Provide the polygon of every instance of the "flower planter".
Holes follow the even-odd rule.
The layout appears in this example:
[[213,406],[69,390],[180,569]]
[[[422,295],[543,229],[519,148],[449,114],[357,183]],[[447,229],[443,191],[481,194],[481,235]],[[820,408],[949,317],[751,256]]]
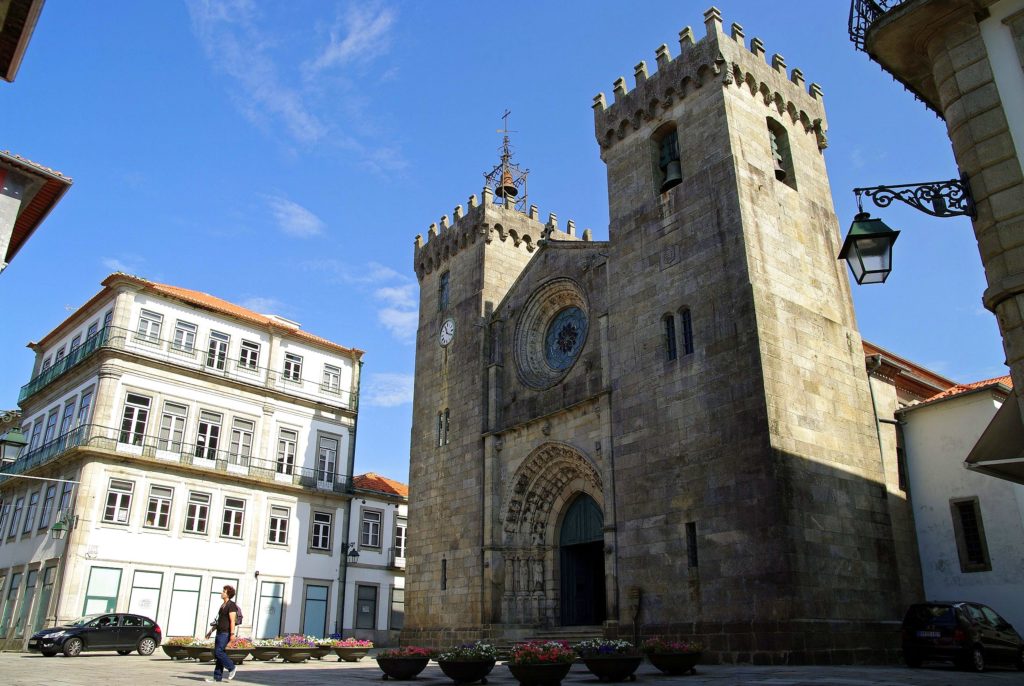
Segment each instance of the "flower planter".
[[237,649],[226,649],[225,651],[229,658],[235,663],[242,663],[249,655],[250,649],[239,648]]
[[438,661],[441,671],[455,682],[459,684],[465,684],[479,682],[483,684],[487,683],[486,677],[492,670],[496,662],[495,658],[490,658],[481,660],[451,661]]
[[269,661],[279,657],[279,648],[275,647],[253,647],[250,651],[254,659],[260,661]]
[[174,645],[165,645],[167,644],[161,646],[162,649],[170,659],[175,660],[185,659],[187,657],[186,646]]
[[297,663],[304,662],[310,659],[314,648],[309,646],[288,647],[282,646],[277,649],[281,658],[285,661],[291,663]]
[[570,671],[572,666],[571,662],[551,663],[523,664],[519,665],[507,664],[508,669],[522,686],[558,686]]
[[634,673],[639,666],[643,659],[643,655],[612,654],[610,655],[582,656],[582,659],[588,670],[602,681],[617,682],[626,680],[635,681]]
[[356,662],[360,660],[368,654],[369,648],[357,647],[334,647],[333,650],[338,655],[339,661]]
[[674,675],[679,675],[691,673],[696,673],[695,666],[701,658],[702,652],[689,652],[685,653],[649,653],[647,657],[653,666],[665,674]]
[[213,647],[197,646],[190,646],[186,648],[187,656],[200,662],[210,662],[214,661]]
[[314,659],[322,660],[322,658],[329,654],[332,650],[331,646],[318,645],[315,647],[311,648],[311,657]]
[[378,665],[384,673],[383,679],[408,680],[414,678],[425,669],[429,660],[429,657],[394,657],[390,658],[376,658]]

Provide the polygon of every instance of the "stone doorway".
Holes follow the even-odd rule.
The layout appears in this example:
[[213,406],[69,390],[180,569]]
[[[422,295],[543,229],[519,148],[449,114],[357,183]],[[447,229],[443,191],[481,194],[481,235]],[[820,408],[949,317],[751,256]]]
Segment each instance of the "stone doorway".
[[580,494],[570,505],[563,520],[559,538],[560,584],[560,622],[562,626],[597,625],[605,620],[603,516],[598,504],[588,494]]

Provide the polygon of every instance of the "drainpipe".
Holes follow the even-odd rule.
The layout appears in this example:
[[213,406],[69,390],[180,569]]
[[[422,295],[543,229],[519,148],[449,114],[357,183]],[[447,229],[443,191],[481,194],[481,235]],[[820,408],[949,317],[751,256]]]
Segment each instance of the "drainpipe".
[[871,373],[877,371],[882,365],[882,355],[870,355],[871,364],[868,368],[868,383],[874,418],[875,420],[874,425],[876,432],[876,438],[880,451],[880,455],[884,460],[882,441],[880,433],[879,424],[881,420],[878,415],[876,400],[871,381]]
[[[352,502],[354,492],[353,481],[357,430],[357,420],[352,427],[347,466],[347,479],[346,492],[349,497],[347,503],[345,515],[345,526],[343,532],[343,542],[341,552],[342,558],[339,565],[339,583],[338,606],[334,633],[343,634],[343,619],[346,597],[349,538],[349,534],[351,526]],[[360,358],[358,379],[355,391],[355,401],[357,404],[361,382],[363,362]]]

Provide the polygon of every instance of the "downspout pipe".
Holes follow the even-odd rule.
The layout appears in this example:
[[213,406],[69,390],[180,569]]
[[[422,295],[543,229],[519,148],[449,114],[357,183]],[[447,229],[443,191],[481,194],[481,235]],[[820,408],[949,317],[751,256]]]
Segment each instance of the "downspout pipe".
[[[349,453],[347,463],[347,479],[345,492],[348,496],[345,515],[345,522],[339,568],[339,586],[337,614],[335,624],[335,633],[343,634],[343,620],[346,601],[347,575],[352,509],[352,503],[354,492],[354,468],[357,432],[358,416],[357,412],[357,419],[351,431],[351,439],[349,445]],[[358,363],[359,369],[358,379],[355,394],[355,400],[357,404],[361,385],[363,361],[360,359]]]
[[879,425],[882,420],[879,418],[875,394],[873,388],[871,381],[871,374],[880,368],[883,360],[880,354],[869,356],[869,363],[867,368],[868,376],[868,384],[874,419],[875,419],[874,426],[876,433],[876,438],[880,451],[880,455],[884,459],[882,442]]

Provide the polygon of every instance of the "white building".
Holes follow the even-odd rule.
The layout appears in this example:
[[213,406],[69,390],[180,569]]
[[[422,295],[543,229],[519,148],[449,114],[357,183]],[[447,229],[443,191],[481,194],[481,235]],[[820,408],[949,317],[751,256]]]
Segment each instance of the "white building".
[[359,556],[349,555],[344,578],[345,585],[343,619],[343,635],[372,640],[379,645],[397,644],[398,634],[404,623],[405,560],[408,500],[408,485],[371,473],[354,476],[349,529],[350,551],[357,551]]
[[[36,344],[33,378],[21,390],[22,431],[29,442],[16,461],[0,468],[0,647],[20,648],[35,629],[91,612],[120,610],[152,616],[168,636],[204,634],[223,584],[234,584],[246,618],[243,632],[259,638],[291,632],[325,635],[341,627],[340,578],[347,549],[346,514],[349,509],[361,352],[322,339],[279,317],[258,314],[209,295],[117,273],[103,281],[103,290]],[[49,534],[55,523],[70,530],[61,541]]]
[[964,460],[1012,390],[1009,376],[958,386],[903,409],[896,413],[902,425],[909,494],[915,520],[925,595],[930,600],[970,600],[988,604],[1018,628],[1024,627],[1024,486],[965,469]]

